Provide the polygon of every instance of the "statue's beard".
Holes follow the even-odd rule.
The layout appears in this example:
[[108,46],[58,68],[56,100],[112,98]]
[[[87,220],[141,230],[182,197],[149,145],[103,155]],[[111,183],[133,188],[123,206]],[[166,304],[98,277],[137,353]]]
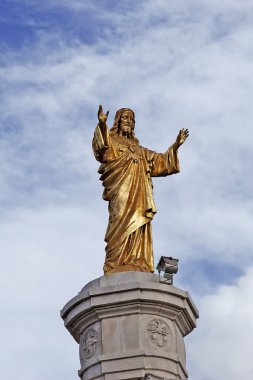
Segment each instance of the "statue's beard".
[[131,127],[125,126],[126,127],[122,127],[120,130],[120,135],[130,138],[133,138],[133,131]]

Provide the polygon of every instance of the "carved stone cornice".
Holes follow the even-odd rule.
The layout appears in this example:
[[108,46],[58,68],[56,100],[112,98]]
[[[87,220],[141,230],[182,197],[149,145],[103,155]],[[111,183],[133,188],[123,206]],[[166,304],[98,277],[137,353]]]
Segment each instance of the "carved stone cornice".
[[[61,315],[67,328],[79,345],[81,368],[78,373],[82,380],[98,379],[115,380],[123,377],[130,379],[160,380],[183,379],[188,377],[186,366],[185,350],[183,337],[188,334],[195,328],[198,312],[188,293],[171,285],[164,284],[159,282],[159,276],[150,273],[132,272],[124,272],[101,277],[87,284],[78,295],[68,302],[62,310]],[[152,375],[147,373],[152,367]]]

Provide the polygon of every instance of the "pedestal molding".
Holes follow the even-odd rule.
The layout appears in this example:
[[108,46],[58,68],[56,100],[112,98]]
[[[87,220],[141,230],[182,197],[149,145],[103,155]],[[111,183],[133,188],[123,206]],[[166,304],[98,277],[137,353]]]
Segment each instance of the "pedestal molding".
[[188,334],[195,328],[198,312],[188,293],[171,285],[160,283],[158,275],[136,272],[126,272],[102,277],[93,281],[85,286],[80,293],[66,304],[61,313],[66,327],[80,346],[80,354],[81,368],[78,373],[82,380],[121,380],[142,379],[145,373],[165,379],[184,379],[188,377],[185,361],[185,350],[183,337]]

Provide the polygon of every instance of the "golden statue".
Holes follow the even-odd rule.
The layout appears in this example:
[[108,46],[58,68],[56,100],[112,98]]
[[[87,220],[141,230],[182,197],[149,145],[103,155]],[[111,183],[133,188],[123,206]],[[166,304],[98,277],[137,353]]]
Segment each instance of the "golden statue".
[[109,222],[105,237],[106,244],[106,255],[104,269],[104,274],[126,271],[135,271],[154,272],[151,222],[156,212],[153,196],[153,187],[151,177],[166,176],[179,172],[178,149],[185,141],[189,133],[187,129],[180,130],[175,143],[163,154],[152,151],[139,145],[139,142],[134,133],[135,123],[135,116],[133,110],[126,108],[119,109],[116,113],[113,127],[109,131],[106,123],[109,111],[105,115],[100,104],[98,112],[98,124],[95,130],[92,144],[95,157],[101,164],[99,169],[100,179],[103,183],[104,188],[103,199],[109,202],[108,208],[109,212]]

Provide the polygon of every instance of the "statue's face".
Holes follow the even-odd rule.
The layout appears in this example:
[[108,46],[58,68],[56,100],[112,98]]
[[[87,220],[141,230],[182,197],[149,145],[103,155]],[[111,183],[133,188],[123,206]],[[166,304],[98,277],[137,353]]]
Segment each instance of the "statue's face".
[[119,126],[120,134],[124,135],[129,136],[131,135],[134,128],[134,117],[131,111],[123,111],[121,115]]

